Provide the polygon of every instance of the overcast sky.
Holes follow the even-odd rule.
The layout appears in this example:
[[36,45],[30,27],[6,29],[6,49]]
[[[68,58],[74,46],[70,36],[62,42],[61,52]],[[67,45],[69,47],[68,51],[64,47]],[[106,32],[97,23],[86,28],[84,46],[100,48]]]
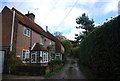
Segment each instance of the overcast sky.
[[1,0],[0,3],[0,11],[5,7],[3,6],[8,6],[10,8],[14,7],[15,8],[24,14],[28,13],[28,11],[29,11],[35,14],[35,22],[39,25],[40,25],[44,30],[46,26],[50,27],[47,29],[52,33],[59,31],[70,40],[74,40],[75,36],[75,34],[78,34],[80,30],[75,28],[77,25],[75,21],[76,18],[80,16],[81,16],[81,14],[85,12],[89,17],[89,18],[94,20],[95,21],[95,25],[97,25],[101,24],[105,21],[111,17],[117,16],[118,14],[118,2],[119,0],[85,0]]

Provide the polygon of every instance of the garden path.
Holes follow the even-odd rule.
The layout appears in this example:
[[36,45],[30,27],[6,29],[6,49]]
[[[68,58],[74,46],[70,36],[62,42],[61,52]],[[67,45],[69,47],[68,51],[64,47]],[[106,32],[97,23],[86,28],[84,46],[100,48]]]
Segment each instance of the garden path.
[[60,72],[48,78],[49,79],[86,79],[86,78],[80,70],[79,68],[76,60],[71,58],[67,58],[67,62],[63,68]]

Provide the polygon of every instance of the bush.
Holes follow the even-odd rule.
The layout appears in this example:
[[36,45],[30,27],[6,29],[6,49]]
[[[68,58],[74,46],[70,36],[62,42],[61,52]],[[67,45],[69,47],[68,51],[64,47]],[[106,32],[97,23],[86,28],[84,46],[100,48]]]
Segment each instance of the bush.
[[62,62],[60,58],[57,58],[51,61],[51,62],[56,64],[60,64]]
[[120,50],[119,52],[120,48],[120,16],[117,17],[105,23],[101,26],[98,27],[92,32],[81,42],[79,50],[79,56],[80,60],[79,58],[80,63],[90,68],[91,68],[94,73],[95,74],[96,74],[98,78],[120,78]]
[[46,78],[50,77],[54,75],[62,70],[63,66],[58,66],[60,67],[54,68],[53,72],[48,73],[44,75],[42,75]]
[[13,52],[7,52],[7,54],[5,56],[5,64],[4,68],[5,66],[4,72],[7,73],[14,73],[17,65],[21,65],[22,63],[22,61],[18,58],[17,58],[15,53]]
[[29,64],[31,60],[31,58],[27,58],[25,59],[26,63],[28,62]]
[[76,47],[72,49],[72,53],[75,58],[79,58],[78,57],[79,46]]

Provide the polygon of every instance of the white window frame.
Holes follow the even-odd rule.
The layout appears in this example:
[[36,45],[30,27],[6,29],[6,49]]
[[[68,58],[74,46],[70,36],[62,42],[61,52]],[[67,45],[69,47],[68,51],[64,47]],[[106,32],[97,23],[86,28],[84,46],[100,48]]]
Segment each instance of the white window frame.
[[[42,60],[38,61],[38,57],[41,57],[41,52],[40,51],[37,51],[36,58],[37,63],[41,63],[39,62]],[[39,52],[39,55],[38,53]]]
[[49,61],[48,57],[48,53],[46,52],[42,52],[42,63],[48,63],[48,59]]
[[44,45],[44,37],[40,36],[40,44],[43,45]]
[[49,45],[52,45],[52,41],[50,39]]
[[[33,53],[32,51],[31,56],[31,63],[36,63],[37,57],[37,52],[35,52]],[[35,57],[35,61],[33,61],[32,57],[34,53]]]
[[30,37],[31,33],[31,29],[26,27],[24,27],[24,31],[23,32],[25,36]]
[[[25,59],[27,58],[31,58],[29,57],[30,55],[30,51],[25,49],[23,49],[22,52],[22,62],[25,63],[26,63]],[[23,51],[25,51],[25,55],[23,59]]]
[[40,55],[39,53],[40,58],[41,56],[42,58],[43,59],[38,62],[37,59],[38,61],[37,57],[38,51],[34,51],[36,52],[31,53],[31,58],[32,60],[32,56],[34,53],[35,57],[35,61],[33,61],[31,60],[31,63],[49,63],[48,62],[49,59],[48,58],[48,53],[43,51],[39,51]]

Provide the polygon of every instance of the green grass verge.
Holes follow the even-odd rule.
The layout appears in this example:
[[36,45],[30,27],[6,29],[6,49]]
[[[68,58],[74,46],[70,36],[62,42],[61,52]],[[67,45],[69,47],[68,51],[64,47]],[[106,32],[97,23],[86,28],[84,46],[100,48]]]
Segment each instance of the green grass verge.
[[80,69],[83,73],[88,79],[95,79],[95,75],[93,75],[92,71],[90,71],[92,70],[87,67],[83,65],[80,65]]
[[60,66],[56,68],[53,70],[53,72],[48,73],[44,75],[42,76],[46,78],[47,78],[52,76],[61,71],[63,67],[64,66]]

